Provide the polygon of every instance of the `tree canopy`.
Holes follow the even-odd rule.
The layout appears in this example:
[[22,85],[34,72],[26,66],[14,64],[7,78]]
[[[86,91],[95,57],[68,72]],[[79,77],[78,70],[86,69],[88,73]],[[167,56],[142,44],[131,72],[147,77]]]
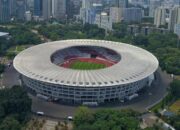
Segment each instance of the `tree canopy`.
[[76,113],[74,121],[74,130],[139,130],[139,124],[140,122],[138,118],[138,113],[131,110],[118,110],[104,109],[93,112],[89,109],[85,107],[80,107]]
[[171,82],[170,87],[170,91],[173,96],[178,99],[179,97],[180,99],[180,80],[173,80],[175,81]]
[[30,100],[26,92],[22,87],[18,86],[15,86],[10,89],[8,89],[0,90],[0,129],[5,130],[17,130],[15,129],[13,129],[13,126],[19,130],[19,124],[22,124],[29,120],[30,115],[31,111],[31,98]]

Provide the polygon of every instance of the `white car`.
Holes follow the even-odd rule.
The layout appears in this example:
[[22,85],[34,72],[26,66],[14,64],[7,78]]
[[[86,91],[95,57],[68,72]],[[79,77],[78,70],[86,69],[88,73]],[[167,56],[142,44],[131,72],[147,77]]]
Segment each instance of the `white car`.
[[38,115],[41,116],[45,115],[44,114],[44,112],[39,111],[35,113]]
[[67,119],[71,121],[73,120],[73,117],[72,116],[68,116]]

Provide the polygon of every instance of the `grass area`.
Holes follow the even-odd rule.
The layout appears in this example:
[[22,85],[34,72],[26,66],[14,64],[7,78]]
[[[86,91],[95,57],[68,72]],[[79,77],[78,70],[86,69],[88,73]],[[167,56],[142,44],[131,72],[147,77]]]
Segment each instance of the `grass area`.
[[180,75],[176,76],[175,75],[175,79],[176,79],[180,80]]
[[178,100],[172,104],[169,108],[172,112],[179,113],[180,113],[180,99]]
[[13,46],[8,49],[7,52],[11,52],[18,53],[32,46],[33,45],[16,45],[18,46]]
[[101,69],[107,67],[103,64],[94,63],[86,62],[77,61],[73,62],[70,66],[70,68],[75,69],[84,70],[88,70]]
[[18,46],[13,46],[11,47],[7,50],[5,56],[6,54],[6,58],[11,59],[15,57],[13,56],[15,56],[22,51],[30,47],[32,45],[16,45]]

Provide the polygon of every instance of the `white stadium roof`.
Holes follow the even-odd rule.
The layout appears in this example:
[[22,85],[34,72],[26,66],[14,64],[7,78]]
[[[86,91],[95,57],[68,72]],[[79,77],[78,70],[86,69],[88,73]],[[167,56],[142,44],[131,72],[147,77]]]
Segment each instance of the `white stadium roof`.
[[[51,42],[38,45],[25,50],[16,56],[14,60],[14,66],[18,72],[22,74],[27,77],[44,82],[56,84],[61,84],[71,86],[110,86],[114,85],[125,84],[135,82],[148,77],[156,71],[158,67],[158,61],[155,56],[143,49],[127,44],[116,42],[107,41],[99,40],[90,40],[85,39],[81,40],[68,40]],[[93,70],[77,70],[65,68],[58,66],[51,62],[51,55],[58,50],[73,46],[99,46],[108,48],[114,50],[121,55],[121,60],[116,64],[112,66],[103,69]]]
[[9,33],[4,32],[0,32],[0,37],[9,35]]

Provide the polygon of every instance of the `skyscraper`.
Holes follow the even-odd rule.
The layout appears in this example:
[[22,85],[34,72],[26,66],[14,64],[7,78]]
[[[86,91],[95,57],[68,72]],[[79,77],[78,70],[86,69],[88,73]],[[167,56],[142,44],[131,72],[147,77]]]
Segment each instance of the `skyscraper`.
[[52,0],[52,14],[53,18],[59,19],[64,18],[65,18],[66,14],[66,0]]
[[27,8],[28,10],[32,10],[34,7],[34,1],[36,0],[27,0]]
[[154,17],[155,11],[155,9],[159,7],[161,5],[161,1],[159,0],[150,0],[149,7],[149,15],[150,17]]
[[5,22],[10,21],[11,16],[9,15],[11,15],[10,12],[10,4],[11,6],[10,1],[12,0],[0,0],[0,22]]
[[172,9],[170,13],[170,17],[168,29],[172,31],[173,31],[176,24],[180,24],[180,6],[176,6],[173,8]]
[[16,10],[16,18],[19,20],[24,20],[25,18],[26,7],[27,5],[26,0],[16,0],[16,6],[15,4],[16,8],[15,6]]
[[82,8],[86,8],[84,9],[90,8],[92,3],[91,4],[91,0],[82,0]]
[[119,2],[119,7],[122,8],[127,8],[128,6],[128,0],[119,0],[118,4]]
[[43,0],[42,14],[43,19],[46,20],[51,18],[52,14],[52,0]]
[[160,7],[159,7],[155,10],[154,21],[154,26],[155,24],[157,28],[158,27],[161,25],[166,25],[167,21],[166,21],[169,17],[169,13],[170,11],[168,10],[170,9],[162,6]]
[[42,7],[43,9],[42,1],[44,0],[35,0],[34,3],[34,16],[38,16],[41,17],[42,15]]
[[111,7],[110,10],[110,18],[111,18],[113,23],[117,23],[122,21],[121,20],[123,19],[123,8],[115,7]]

